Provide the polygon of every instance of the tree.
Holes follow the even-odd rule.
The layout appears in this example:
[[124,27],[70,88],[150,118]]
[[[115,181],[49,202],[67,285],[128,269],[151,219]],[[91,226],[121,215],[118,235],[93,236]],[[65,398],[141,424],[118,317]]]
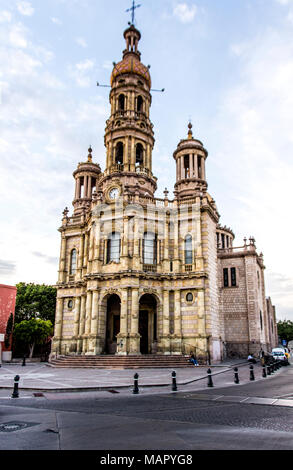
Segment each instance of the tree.
[[279,336],[282,341],[283,339],[287,341],[287,343],[292,340],[293,340],[293,322],[289,320],[283,320],[285,321],[280,321],[277,323],[278,333]]
[[53,326],[50,320],[46,320],[48,321],[33,318],[29,320],[25,320],[15,326],[14,331],[14,336],[17,342],[22,342],[24,345],[29,347],[29,357],[31,358],[33,355],[35,345],[43,344],[53,333]]
[[33,318],[38,318],[44,320],[50,320],[54,325],[55,317],[56,299],[57,291],[55,287],[44,285],[39,285],[31,283],[30,284],[22,283],[16,284],[17,290],[15,313],[15,325],[25,320],[29,320]]
[[11,313],[8,319],[6,327],[6,330],[4,344],[6,349],[9,349],[10,344],[11,340],[11,336],[13,329],[13,322],[14,324],[13,314]]

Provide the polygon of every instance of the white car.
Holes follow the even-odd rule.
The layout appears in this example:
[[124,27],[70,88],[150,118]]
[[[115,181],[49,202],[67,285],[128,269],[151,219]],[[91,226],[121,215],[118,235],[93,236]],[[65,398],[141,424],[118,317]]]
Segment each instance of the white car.
[[285,353],[285,350],[281,348],[274,348],[273,350],[272,348],[272,353],[273,359],[277,361],[277,360],[281,361],[285,363],[288,363],[288,359]]

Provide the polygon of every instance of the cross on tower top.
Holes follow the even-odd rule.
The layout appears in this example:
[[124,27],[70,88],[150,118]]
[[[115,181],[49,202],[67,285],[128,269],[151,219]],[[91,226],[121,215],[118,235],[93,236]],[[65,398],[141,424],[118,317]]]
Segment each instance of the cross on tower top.
[[141,4],[137,5],[135,4],[135,0],[133,0],[132,7],[126,10],[126,12],[130,12],[131,10],[132,14],[132,25],[134,25],[135,19],[135,10],[140,7],[141,7]]

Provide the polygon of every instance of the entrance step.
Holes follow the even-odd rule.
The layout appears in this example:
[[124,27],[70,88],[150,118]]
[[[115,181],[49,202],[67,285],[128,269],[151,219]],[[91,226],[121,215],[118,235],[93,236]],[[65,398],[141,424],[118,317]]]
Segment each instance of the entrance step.
[[151,368],[180,368],[195,367],[188,362],[188,356],[169,356],[157,355],[123,356],[104,356],[60,356],[56,359],[52,359],[50,362],[51,366],[61,368],[85,368],[108,369],[128,369]]

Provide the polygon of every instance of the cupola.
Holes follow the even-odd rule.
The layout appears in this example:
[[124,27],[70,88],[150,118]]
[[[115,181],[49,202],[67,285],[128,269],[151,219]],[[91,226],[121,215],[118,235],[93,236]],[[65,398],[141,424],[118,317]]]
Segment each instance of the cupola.
[[208,152],[204,147],[201,141],[193,137],[192,126],[189,122],[188,129],[188,134],[187,138],[180,141],[173,155],[176,162],[176,180],[175,189],[179,198],[189,197],[193,197],[199,192],[206,192],[208,187],[206,179],[205,163],[208,156]]

